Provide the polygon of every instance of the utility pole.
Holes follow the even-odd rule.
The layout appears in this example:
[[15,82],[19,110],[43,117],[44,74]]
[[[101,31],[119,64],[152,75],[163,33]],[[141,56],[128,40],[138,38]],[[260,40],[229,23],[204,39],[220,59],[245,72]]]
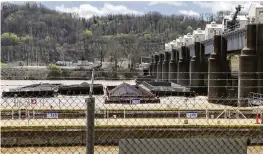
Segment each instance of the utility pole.
[[86,136],[86,154],[94,154],[94,141],[95,133],[94,129],[95,127],[94,123],[95,115],[95,99],[96,98],[92,97],[93,90],[94,76],[95,71],[93,67],[92,74],[90,88],[89,96],[86,100],[85,99],[87,108],[86,111],[86,127],[87,131]]

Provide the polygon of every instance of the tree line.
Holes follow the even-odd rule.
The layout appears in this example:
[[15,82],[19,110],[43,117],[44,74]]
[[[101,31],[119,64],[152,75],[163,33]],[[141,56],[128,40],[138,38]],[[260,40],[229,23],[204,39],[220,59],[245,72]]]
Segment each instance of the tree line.
[[194,16],[176,15],[164,15],[157,12],[150,12],[143,15],[135,15],[131,14],[127,15],[120,14],[116,15],[111,14],[103,16],[94,16],[89,19],[82,18],[73,13],[64,13],[49,9],[40,3],[32,2],[26,2],[21,5],[6,2],[2,3],[1,16],[1,40],[2,44],[1,49],[1,62],[8,63],[22,61],[27,64],[45,64],[54,63],[60,60],[70,61],[85,60],[93,61],[96,57],[102,62],[106,56],[114,63],[116,67],[120,58],[126,58],[130,59],[132,69],[135,63],[139,61],[141,56],[148,56],[164,49],[164,43],[175,39],[182,35],[189,33],[198,28],[204,29],[206,24],[212,21],[221,22],[223,16],[229,13],[228,11],[221,11],[216,14],[202,14],[198,17]]

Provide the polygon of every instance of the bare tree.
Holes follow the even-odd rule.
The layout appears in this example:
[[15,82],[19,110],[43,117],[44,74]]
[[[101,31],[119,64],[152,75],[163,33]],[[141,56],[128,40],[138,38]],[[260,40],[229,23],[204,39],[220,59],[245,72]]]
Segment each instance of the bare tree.
[[129,67],[131,72],[134,68],[134,64],[136,60],[140,55],[140,52],[139,47],[141,46],[140,41],[135,35],[121,35],[117,38],[122,48],[123,53],[126,58],[127,58],[129,62]]
[[111,39],[112,40],[108,40],[106,46],[109,52],[108,53],[111,60],[111,62],[115,63],[114,64],[113,69],[115,71],[117,71],[118,67],[118,63],[121,57],[122,57],[120,52],[121,48],[120,44],[115,40]]
[[107,45],[105,40],[98,38],[95,40],[94,39],[92,46],[93,44],[93,48],[94,52],[96,55],[100,60],[100,64],[102,65],[102,61],[103,62],[106,55],[107,49]]

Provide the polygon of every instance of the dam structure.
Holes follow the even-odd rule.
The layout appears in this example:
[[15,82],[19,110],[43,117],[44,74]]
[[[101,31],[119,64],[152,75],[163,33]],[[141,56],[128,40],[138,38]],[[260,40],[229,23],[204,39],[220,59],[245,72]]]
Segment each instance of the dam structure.
[[[150,65],[152,72],[149,73],[158,81],[170,81],[179,85],[187,87],[199,94],[207,94],[209,103],[210,102],[230,105],[226,98],[231,98],[231,103],[240,106],[247,106],[248,104],[247,98],[249,97],[250,93],[262,93],[263,89],[262,79],[263,69],[262,61],[263,59],[263,51],[262,47],[263,41],[262,35],[263,31],[263,24],[257,23],[245,25],[245,28],[235,30],[228,32],[219,31],[208,39],[202,40],[191,34],[187,34],[187,38],[180,38],[171,42],[166,44],[165,50],[157,53],[152,57],[153,64]],[[231,68],[231,59],[229,55],[234,55],[239,57],[239,62],[236,69]],[[205,35],[205,33],[200,32],[200,35]],[[159,59],[157,66],[155,61]],[[233,98],[237,99],[233,103]],[[157,69],[157,73],[153,71]],[[215,24],[213,21],[211,25]]]

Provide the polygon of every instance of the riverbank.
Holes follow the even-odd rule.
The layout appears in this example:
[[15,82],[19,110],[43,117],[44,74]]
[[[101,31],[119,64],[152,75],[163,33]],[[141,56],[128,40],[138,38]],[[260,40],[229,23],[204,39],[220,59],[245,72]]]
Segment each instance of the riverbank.
[[[80,68],[61,68],[61,72],[55,75],[50,75],[50,70],[47,69],[47,67],[19,67],[15,68],[7,67],[3,67],[5,68],[1,68],[1,80],[84,80],[91,79],[92,73],[92,69]],[[110,80],[124,80],[133,78],[133,79],[141,73],[141,71],[139,70],[135,70],[131,72],[129,69],[119,69],[116,71],[104,69],[98,69],[100,70],[96,70],[94,75],[95,79]]]

